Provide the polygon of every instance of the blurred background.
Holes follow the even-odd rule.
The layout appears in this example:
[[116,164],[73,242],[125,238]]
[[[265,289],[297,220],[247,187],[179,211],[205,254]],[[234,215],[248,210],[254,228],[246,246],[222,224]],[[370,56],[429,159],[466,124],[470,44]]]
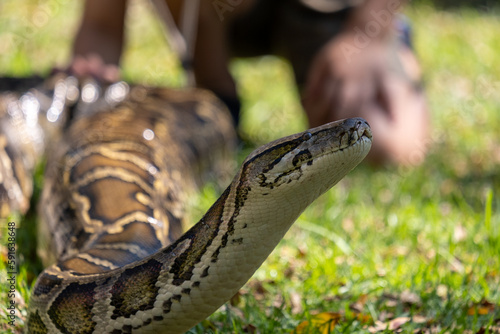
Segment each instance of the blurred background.
[[[436,2],[414,0],[404,12],[412,22],[415,46],[424,74],[424,83],[431,111],[432,127],[429,142],[430,152],[422,166],[375,169],[363,165],[305,212],[275,252],[234,302],[195,330],[229,332],[237,328],[243,332],[291,332],[303,323],[314,324],[315,315],[330,312],[326,319],[340,332],[379,332],[393,324],[395,330],[424,333],[438,332],[475,333],[495,332],[500,326],[500,161],[500,6],[497,0],[463,1],[440,0]],[[54,67],[64,68],[69,60],[72,39],[78,25],[82,2],[63,0],[1,0],[0,5],[0,76],[48,75]],[[289,65],[277,57],[233,60],[231,69],[237,79],[243,105],[242,131],[255,146],[279,137],[303,130],[306,124]],[[133,0],[127,13],[127,42],[122,63],[124,79],[129,82],[179,87],[183,82],[183,77],[177,60],[164,41],[160,24],[146,0]],[[217,197],[213,189],[207,188],[193,212],[196,217]],[[27,269],[25,284],[19,288],[26,300],[29,287],[39,268]],[[36,261],[33,251],[19,249],[20,256],[27,262]]]

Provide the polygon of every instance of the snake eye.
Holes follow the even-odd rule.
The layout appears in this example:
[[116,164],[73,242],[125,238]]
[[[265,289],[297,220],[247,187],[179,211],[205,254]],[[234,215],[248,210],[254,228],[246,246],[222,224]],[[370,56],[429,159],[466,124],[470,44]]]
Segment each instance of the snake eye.
[[306,141],[312,138],[312,134],[309,132],[305,132],[302,136],[302,140],[305,141]]

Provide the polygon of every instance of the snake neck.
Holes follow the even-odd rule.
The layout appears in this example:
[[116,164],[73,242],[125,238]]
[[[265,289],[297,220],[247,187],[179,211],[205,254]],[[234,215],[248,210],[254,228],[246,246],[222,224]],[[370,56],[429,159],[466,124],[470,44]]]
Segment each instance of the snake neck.
[[[277,217],[262,217],[252,204],[246,205],[245,196],[250,196],[248,187],[235,180],[225,191],[199,222],[172,244],[137,262],[112,270],[93,275],[83,274],[63,267],[61,263],[49,268],[39,277],[32,300],[32,307],[43,309],[42,305],[49,304],[50,308],[45,312],[53,318],[49,322],[41,317],[39,321],[45,323],[60,323],[67,309],[78,309],[79,313],[90,314],[74,326],[93,325],[94,332],[108,332],[108,328],[122,328],[124,322],[132,324],[132,317],[138,308],[143,310],[143,319],[150,319],[136,328],[134,332],[140,333],[144,330],[163,329],[168,322],[169,333],[183,333],[214,311],[234,294],[251,276],[269,254],[295,219],[299,212],[287,213],[282,210],[276,210]],[[111,314],[96,314],[89,318],[92,311],[100,304],[113,306]],[[48,289],[56,298],[47,303],[44,299]],[[85,300],[88,308],[78,304],[80,300]],[[36,313],[31,319],[38,319],[41,313]],[[140,286],[134,287],[134,282],[141,282]]]

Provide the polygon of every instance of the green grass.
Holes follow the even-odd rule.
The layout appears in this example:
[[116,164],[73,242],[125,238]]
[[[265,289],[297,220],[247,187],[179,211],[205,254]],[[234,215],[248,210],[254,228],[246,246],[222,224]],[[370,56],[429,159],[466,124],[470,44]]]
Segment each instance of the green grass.
[[[373,169],[361,165],[335,188],[307,209],[266,262],[233,300],[194,329],[194,333],[216,332],[221,333],[290,333],[303,321],[316,319],[320,313],[334,324],[332,333],[366,333],[393,328],[404,332],[435,333],[491,333],[500,331],[500,113],[500,10],[479,13],[469,9],[457,9],[451,12],[440,11],[419,1],[407,11],[414,24],[417,48],[424,70],[433,126],[429,141],[431,151],[423,165],[415,169],[401,168]],[[49,72],[52,66],[63,66],[69,56],[71,39],[78,20],[78,4],[70,1],[54,0],[44,2],[4,0],[0,5],[0,75],[24,75]],[[305,123],[288,65],[279,59],[266,57],[258,59],[234,61],[232,69],[238,80],[244,106],[243,133],[256,145],[304,128]],[[183,80],[176,61],[163,43],[159,27],[141,1],[129,11],[129,44],[123,61],[124,75],[127,80],[154,84],[179,85]],[[20,224],[18,255],[22,264],[17,280],[20,304],[28,299],[30,287],[40,268],[34,252],[34,214],[23,219],[12,217]],[[23,306],[15,329],[6,325],[3,308],[7,301],[2,274],[0,321],[0,332],[20,332],[26,311]],[[213,188],[206,188],[191,215],[199,216],[217,196]],[[4,263],[5,250],[1,248],[0,274],[5,272]],[[404,323],[398,327],[394,318]],[[322,331],[310,329],[310,333]]]

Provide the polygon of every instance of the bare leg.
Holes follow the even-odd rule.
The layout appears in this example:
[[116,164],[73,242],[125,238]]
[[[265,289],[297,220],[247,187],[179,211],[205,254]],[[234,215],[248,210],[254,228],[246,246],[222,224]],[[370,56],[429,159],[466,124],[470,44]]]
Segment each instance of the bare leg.
[[113,82],[119,80],[119,64],[124,42],[124,20],[127,2],[124,0],[87,0],[85,3],[84,12],[81,24],[75,39],[73,50],[73,58],[69,68],[76,76],[91,76],[104,81]]

